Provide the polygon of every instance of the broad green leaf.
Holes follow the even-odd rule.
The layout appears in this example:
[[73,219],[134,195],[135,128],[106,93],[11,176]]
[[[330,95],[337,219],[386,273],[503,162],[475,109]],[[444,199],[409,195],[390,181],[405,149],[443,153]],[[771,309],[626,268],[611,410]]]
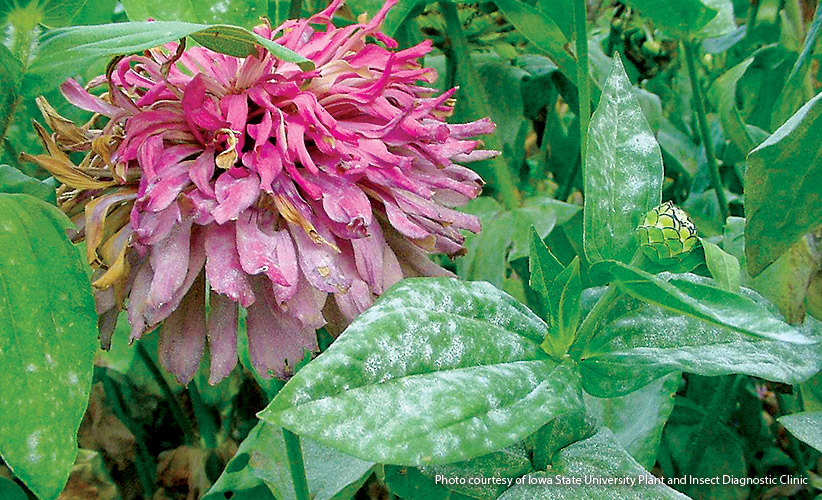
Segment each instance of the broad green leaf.
[[[686,496],[665,485],[636,462],[621,446],[613,434],[607,429],[602,429],[592,437],[569,446],[560,451],[549,472],[540,472],[523,476],[521,484],[517,484],[500,496],[499,500],[579,500],[602,499],[625,500],[689,500]],[[587,484],[586,478],[612,479],[623,483],[605,484]],[[561,478],[578,478],[580,484],[560,483]]]
[[77,453],[76,435],[87,404],[91,385],[94,355],[97,343],[97,318],[83,259],[65,235],[65,230],[74,226],[57,208],[27,195],[17,194],[0,194],[0,246],[4,254],[0,262],[0,363],[5,373],[0,379],[0,416],[0,455],[19,478],[42,499],[55,499],[64,486]]
[[808,73],[810,71],[813,58],[814,49],[817,44],[817,40],[822,29],[822,4],[819,4],[805,39],[803,47],[775,103],[771,119],[771,127],[775,128],[785,122],[801,105],[806,88]]
[[735,20],[734,8],[732,0],[700,0],[706,8],[717,10],[717,14],[701,29],[697,35],[699,39],[720,37],[735,31],[737,27]]
[[733,256],[727,253],[714,244],[704,239],[699,238],[705,253],[705,262],[715,281],[721,288],[730,292],[735,292],[739,289],[741,269],[738,260]]
[[681,379],[681,373],[674,372],[622,397],[608,398],[597,398],[584,393],[585,402],[588,414],[610,429],[622,447],[648,471],[653,467],[656,460],[663,429],[674,407],[674,397]]
[[553,362],[539,346],[548,327],[522,304],[487,283],[467,283],[447,278],[406,280],[392,288],[365,312],[324,353],[298,372],[259,417],[334,448],[366,460],[403,465],[425,465],[466,460],[504,448],[523,438],[559,414],[579,408],[581,397],[574,366]]
[[18,19],[22,16],[28,17],[34,25],[42,24],[50,28],[84,24],[93,24],[110,22],[114,12],[115,0],[30,0],[16,1],[5,1],[0,4],[0,23],[12,19]]
[[751,336],[802,344],[814,343],[815,341],[804,336],[793,327],[777,318],[764,307],[743,295],[731,292],[691,279],[692,275],[684,274],[667,280],[638,269],[614,262],[608,270],[622,289],[631,295],[646,302],[680,314],[686,315],[716,326],[726,327]]
[[806,104],[773,134],[748,155],[745,177],[745,205],[747,220],[745,234],[748,271],[753,276],[758,275],[763,269],[786,251],[802,236],[813,230],[822,221],[822,205],[819,194],[822,183],[822,160],[816,148],[807,146],[819,142],[822,138],[822,93]]
[[539,312],[541,317],[550,323],[553,307],[552,298],[549,294],[550,289],[557,276],[564,271],[564,267],[546,246],[534,227],[532,225],[529,259],[529,285],[536,293]]
[[807,300],[813,292],[812,281],[822,267],[822,238],[817,237],[813,234],[808,234],[796,241],[791,247],[751,281],[751,286],[776,305],[789,323],[794,324],[801,323],[805,317]]
[[[33,83],[43,79],[58,81],[73,75],[77,67],[81,67],[111,56],[137,52],[188,36],[193,36],[202,44],[216,51],[225,51],[231,55],[242,56],[254,53],[258,45],[270,51],[275,57],[313,68],[313,63],[279,44],[263,38],[249,31],[237,27],[221,25],[212,26],[181,22],[156,21],[152,22],[136,22],[62,28],[49,31],[41,38],[39,54],[30,67],[26,78]],[[68,60],[72,61],[71,66],[64,63]]]
[[522,207],[511,210],[504,210],[494,199],[483,197],[470,203],[463,210],[479,217],[483,226],[482,232],[477,235],[467,235],[465,245],[467,252],[465,256],[457,261],[457,271],[460,277],[469,280],[485,280],[501,288],[506,274],[507,263],[519,258],[527,257],[530,252],[530,231],[533,226],[540,238],[544,239],[555,227],[563,224],[572,218],[579,210],[578,206],[561,202],[547,197],[533,197],[525,201]]
[[17,169],[7,165],[0,165],[0,193],[18,193],[30,195],[56,205],[56,195],[55,191],[57,184],[54,180],[44,181],[30,177]]
[[535,470],[540,471],[546,470],[557,452],[572,444],[590,437],[596,433],[598,424],[595,418],[588,415],[587,408],[579,411],[562,415],[552,420],[526,439],[525,443],[532,451],[532,462]]
[[726,72],[715,81],[709,90],[708,95],[718,111],[723,131],[736,146],[745,154],[751,151],[756,145],[749,132],[737,108],[737,84],[755,59],[753,57],[749,57]]
[[[296,499],[281,430],[275,426],[260,421],[242,443],[218,480],[205,496],[203,500],[223,500],[230,491],[233,498],[292,500]],[[302,439],[301,443],[309,489],[313,500],[328,500],[351,497],[372,472],[373,464],[327,448],[309,439]],[[260,486],[264,488],[267,483],[268,489],[261,493]]]
[[[387,484],[392,491],[402,497],[426,500],[443,497],[444,498],[467,498],[483,500],[494,500],[512,484],[515,479],[534,470],[524,447],[520,442],[508,448],[467,461],[458,462],[451,464],[425,466],[418,468],[412,468],[387,465],[385,469]],[[506,478],[509,484],[471,484],[472,478]],[[442,478],[453,478],[465,480],[446,485]],[[405,497],[402,492],[413,493]]]
[[822,429],[822,411],[806,412],[783,416],[777,420],[788,429],[791,433],[804,442],[816,449],[817,451],[822,452],[822,432],[819,431]]
[[249,28],[261,23],[260,17],[268,14],[268,0],[222,0],[215,2],[207,2],[191,0],[184,0],[171,2],[159,0],[123,0],[123,6],[129,19],[133,21],[145,21],[149,18],[164,21],[184,21],[207,24],[230,24],[242,26]]
[[[653,20],[656,27],[679,39],[686,40],[697,37],[719,14],[718,10],[706,4],[712,4],[731,3],[726,0],[715,1],[697,0],[668,0],[664,1],[646,0],[628,0],[628,4],[634,7],[643,15]],[[712,33],[707,36],[719,36]]]
[[584,238],[585,254],[591,263],[607,260],[630,261],[638,246],[634,232],[646,213],[661,203],[663,167],[660,149],[643,115],[632,86],[624,70],[620,58],[616,55],[612,70],[603,89],[602,98],[592,118],[588,136],[587,158],[584,175]]
[[568,41],[573,38],[573,0],[537,0],[535,5],[538,9],[551,17],[556,25],[563,33]]
[[552,16],[524,2],[517,0],[499,0],[494,2],[509,22],[516,28],[518,32],[536,47],[545,52],[572,82],[576,82],[576,63],[573,57],[566,51],[566,47],[570,42],[563,30],[558,26]]
[[[799,383],[814,375],[822,366],[822,324],[812,318],[807,318],[804,324],[796,329],[818,343],[800,345],[757,338],[652,305],[625,295],[616,302],[605,317],[596,325],[595,336],[581,365],[584,389],[597,397],[612,397],[627,394],[668,373],[676,371],[686,371],[708,376],[742,373],[770,380],[791,384]],[[767,303],[764,299],[749,289],[741,288],[740,295],[758,304]],[[712,280],[688,275],[680,275],[680,281],[686,279],[698,285],[708,285]],[[591,307],[598,294],[593,291],[584,294],[583,307]]]
[[822,372],[815,375],[810,379],[800,385],[802,400],[805,411],[822,411]]

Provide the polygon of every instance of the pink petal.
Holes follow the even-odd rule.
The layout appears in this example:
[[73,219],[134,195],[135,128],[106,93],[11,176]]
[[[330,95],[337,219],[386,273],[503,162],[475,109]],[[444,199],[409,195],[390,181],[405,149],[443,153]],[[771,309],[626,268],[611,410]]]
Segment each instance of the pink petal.
[[210,285],[215,292],[226,295],[232,300],[239,303],[244,307],[250,306],[255,299],[248,277],[241,267],[236,244],[236,234],[234,223],[227,223],[222,225],[211,225],[206,228],[205,242],[206,260],[206,272]]
[[215,385],[230,374],[237,362],[237,339],[238,317],[238,307],[237,303],[226,297],[212,291],[210,295],[210,309],[207,326],[207,333],[211,358],[209,384]]
[[[300,267],[307,280],[312,286],[324,292],[335,292],[347,289],[351,283],[351,278],[340,271],[338,251],[327,243],[314,241],[301,227],[289,224],[290,232],[297,246]],[[315,227],[320,236],[329,242],[333,242],[335,238],[321,225]]]
[[[241,265],[246,273],[253,275],[265,273],[272,282],[284,286],[289,286],[296,283],[296,261],[293,265],[292,281],[288,280],[280,270],[280,266],[287,264],[281,260],[284,255],[293,256],[293,246],[286,233],[286,239],[264,233],[258,225],[258,218],[265,220],[265,216],[255,211],[245,211],[238,219],[236,224],[237,242],[237,247]],[[273,226],[273,219],[269,217],[267,221]],[[291,252],[286,248],[279,248],[283,246],[291,246]]]
[[218,224],[223,224],[230,220],[236,220],[240,213],[253,205],[256,201],[258,197],[260,184],[259,178],[256,174],[250,173],[247,177],[236,178],[229,172],[224,172],[216,181],[215,191],[218,205],[212,214]]
[[158,308],[171,301],[182,286],[187,275],[191,238],[192,220],[187,218],[174,226],[167,238],[151,247],[150,261],[154,274],[147,300],[148,307]]
[[122,109],[112,105],[96,96],[90,94],[72,78],[68,78],[60,87],[61,92],[69,103],[80,108],[94,113],[98,113],[111,118],[123,113]]
[[174,374],[180,384],[185,385],[193,379],[198,367],[204,351],[206,336],[205,311],[205,279],[201,273],[175,311],[165,320],[161,329],[158,350],[158,360],[165,369]]

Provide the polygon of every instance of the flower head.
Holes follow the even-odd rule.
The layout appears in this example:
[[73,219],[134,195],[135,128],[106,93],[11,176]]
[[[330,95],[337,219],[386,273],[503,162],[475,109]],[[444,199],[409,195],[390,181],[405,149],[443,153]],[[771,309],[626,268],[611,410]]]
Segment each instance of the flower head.
[[695,226],[688,215],[669,200],[649,211],[636,231],[642,251],[648,258],[657,263],[662,263],[680,258],[689,253],[694,247],[697,241],[697,234]]
[[[248,341],[252,363],[261,375],[284,377],[307,350],[317,349],[315,330],[325,324],[344,325],[369,306],[378,295],[406,275],[441,275],[447,272],[427,259],[427,253],[459,254],[464,251],[461,230],[480,231],[479,219],[452,209],[479,195],[482,179],[461,164],[494,156],[471,137],[493,131],[490,119],[463,124],[445,123],[454,106],[453,89],[440,95],[424,84],[435,81],[436,71],[421,67],[420,58],[432,49],[430,41],[396,52],[396,42],[377,30],[394,1],[390,1],[370,20],[337,29],[330,20],[343,1],[335,0],[328,8],[308,19],[287,21],[277,28],[258,26],[254,31],[312,60],[317,68],[307,72],[262,50],[246,58],[228,56],[200,47],[186,48],[174,42],[119,61],[88,87],[108,85],[107,92],[97,97],[71,79],[60,87],[70,103],[97,114],[90,124],[79,128],[59,116],[43,100],[39,102],[54,135],[37,126],[50,154],[26,157],[42,165],[66,185],[59,191],[62,208],[75,217],[93,266],[103,344],[108,342],[118,312],[126,299],[133,340],[164,320],[160,342],[160,361],[184,383],[193,377],[207,342],[211,358],[211,383],[226,377],[236,364],[238,305],[247,309]],[[65,152],[87,152],[81,165],[74,165]],[[100,131],[90,128],[101,115],[109,118]]]

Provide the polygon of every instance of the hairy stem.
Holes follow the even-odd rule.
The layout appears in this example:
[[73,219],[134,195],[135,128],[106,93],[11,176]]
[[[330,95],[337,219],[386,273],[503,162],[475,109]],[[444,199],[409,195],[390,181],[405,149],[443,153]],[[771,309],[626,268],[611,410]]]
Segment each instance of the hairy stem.
[[191,423],[187,417],[177,396],[168,384],[159,368],[156,364],[147,350],[139,341],[136,345],[137,352],[141,359],[148,369],[155,381],[159,386],[164,396],[168,403],[173,417],[182,431],[185,444],[191,445],[195,442],[193,429]]
[[282,430],[284,440],[295,493],[297,500],[310,500],[310,496],[299,436],[284,428]]
[[723,225],[729,214],[727,198],[721,178],[705,110],[703,94],[696,70],[696,55],[697,49],[694,41],[684,41],[683,46],[692,92],[692,98],[697,115],[697,120],[707,159],[711,182],[717,196],[721,218]]

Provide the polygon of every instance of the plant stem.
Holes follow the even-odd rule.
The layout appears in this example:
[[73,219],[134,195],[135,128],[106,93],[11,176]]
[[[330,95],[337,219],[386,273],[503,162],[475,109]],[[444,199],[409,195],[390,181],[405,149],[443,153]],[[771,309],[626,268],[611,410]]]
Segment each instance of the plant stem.
[[155,468],[145,442],[142,430],[130,417],[126,411],[122,395],[116,383],[108,375],[107,368],[99,369],[99,377],[103,384],[105,394],[107,399],[110,403],[116,416],[129,430],[135,438],[136,452],[135,464],[140,482],[146,498],[152,497],[156,488],[153,472]]
[[[459,97],[466,100],[472,119],[478,119],[490,116],[491,107],[482,88],[482,83],[470,57],[471,52],[460,21],[456,4],[450,0],[440,0],[438,5],[446,25],[446,33],[450,44],[444,48],[449,74],[454,74],[454,85],[473,89],[473,92],[461,92]],[[521,197],[517,185],[517,178],[508,162],[500,156],[489,160],[492,169],[490,173],[494,179],[494,184],[499,192],[499,198],[508,209],[513,209],[520,206]],[[486,137],[485,141],[487,149],[502,151],[502,145],[494,134]]]
[[574,0],[574,25],[576,41],[577,67],[577,82],[579,101],[580,152],[580,163],[583,174],[585,173],[587,146],[587,137],[591,111],[591,102],[589,76],[589,65],[587,31],[587,0]]
[[295,434],[284,428],[283,427],[282,431],[294,488],[297,500],[310,500],[310,496],[303,458],[301,449],[300,438]]
[[23,99],[19,95],[15,93],[13,98],[10,99],[6,112],[0,119],[0,143],[5,143],[6,136],[16,109]]
[[[594,336],[595,328],[600,321],[610,310],[615,304],[618,299],[622,297],[624,293],[614,284],[609,284],[605,292],[600,298],[582,322],[577,331],[575,340],[570,349],[569,353],[573,359],[579,359],[587,353],[587,349]],[[631,261],[628,265],[634,267],[641,268],[645,258],[641,250],[638,248]]]
[[728,202],[719,172],[719,168],[707,120],[702,91],[699,81],[696,68],[696,51],[695,42],[691,41],[682,41],[692,92],[692,99],[696,109],[698,125],[705,150],[711,179],[711,183],[716,193],[719,205],[721,220],[723,225],[729,214],[728,209]]
[[150,354],[139,341],[136,345],[137,352],[141,359],[148,369],[155,381],[159,386],[164,396],[168,403],[173,417],[183,433],[184,443],[190,445],[195,443],[194,431],[189,420],[186,416],[181,404],[178,398],[165,379],[161,371],[152,358]]
[[200,436],[206,448],[214,450],[217,446],[217,441],[216,437],[217,431],[217,427],[212,416],[203,402],[195,382],[191,381],[188,386],[188,390],[192,405]]
[[288,17],[290,19],[296,19],[300,17],[302,12],[302,0],[290,0],[290,4],[289,8]]

